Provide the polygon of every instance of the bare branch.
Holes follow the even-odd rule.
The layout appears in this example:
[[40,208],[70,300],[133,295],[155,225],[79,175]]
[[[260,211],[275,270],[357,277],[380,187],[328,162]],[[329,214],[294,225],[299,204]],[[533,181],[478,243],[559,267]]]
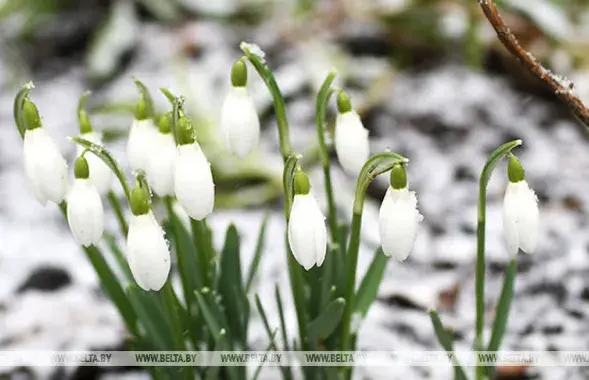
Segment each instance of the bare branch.
[[525,50],[519,43],[517,39],[501,17],[497,10],[494,0],[479,0],[479,3],[486,17],[497,33],[499,39],[509,52],[520,61],[524,68],[547,85],[555,94],[558,98],[568,106],[571,111],[585,126],[589,127],[589,108],[573,93],[574,87],[572,83],[564,78],[553,73],[547,69],[530,53]]

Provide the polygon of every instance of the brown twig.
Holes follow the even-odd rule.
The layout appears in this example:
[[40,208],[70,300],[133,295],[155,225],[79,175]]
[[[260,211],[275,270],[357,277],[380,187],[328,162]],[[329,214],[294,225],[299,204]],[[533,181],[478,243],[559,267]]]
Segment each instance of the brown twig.
[[564,78],[553,73],[547,69],[530,53],[525,50],[519,43],[516,37],[505,23],[498,12],[493,0],[479,0],[479,3],[486,17],[496,31],[499,39],[502,43],[512,55],[519,59],[524,68],[547,85],[561,101],[565,103],[576,117],[587,127],[589,127],[589,109],[573,92],[574,87],[572,83]]

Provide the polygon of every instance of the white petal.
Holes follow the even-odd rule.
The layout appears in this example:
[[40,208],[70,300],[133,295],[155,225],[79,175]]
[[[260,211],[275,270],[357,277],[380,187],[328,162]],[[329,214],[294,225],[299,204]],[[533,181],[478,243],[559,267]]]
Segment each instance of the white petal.
[[[85,154],[89,167],[90,175],[90,179],[98,191],[100,195],[106,194],[111,188],[113,177],[114,175],[108,166],[98,157],[92,153],[89,152]],[[96,132],[91,132],[80,135],[82,138],[102,146],[102,139],[100,134]],[[78,145],[78,156],[83,152],[84,148]]]
[[520,244],[518,228],[518,218],[519,208],[517,196],[517,192],[518,188],[513,186],[512,182],[509,182],[505,193],[502,214],[504,233],[507,245],[508,251],[511,255],[517,254]]
[[508,249],[511,254],[516,254],[519,247],[526,253],[531,253],[536,249],[539,231],[539,214],[536,195],[529,187],[526,181],[521,181],[516,183],[509,182],[506,191],[503,208],[503,213],[504,231],[508,245]]
[[171,133],[163,134],[157,132],[154,145],[153,152],[149,160],[149,166],[147,172],[149,181],[154,191],[160,196],[174,195],[174,174],[177,151],[173,135]]
[[389,187],[381,205],[379,213],[379,231],[383,252],[399,261],[405,260],[408,256],[413,246],[416,236],[418,224],[423,218],[420,214],[417,208],[417,200],[414,192],[409,192],[406,188],[401,190],[396,190]]
[[132,216],[127,237],[127,252],[130,269],[138,285],[145,290],[160,290],[167,280],[171,266],[169,248],[166,242],[161,228],[150,211],[147,215]]
[[134,170],[142,170],[147,171],[147,168],[157,130],[154,123],[151,119],[146,119],[144,120],[134,120],[130,130],[127,145],[127,153],[130,166]]
[[369,147],[368,132],[364,127],[358,115],[354,110],[343,114],[338,114],[336,121],[335,136],[335,146],[339,162],[347,173],[352,176],[357,176],[360,172],[362,167],[369,157]]
[[45,205],[47,200],[55,203],[59,203],[65,198],[67,190],[67,165],[65,160],[61,155],[56,145],[43,128],[25,131],[24,148],[25,172],[36,197],[41,204]]
[[288,225],[288,237],[289,245],[296,260],[307,270],[313,267],[314,265],[321,266],[324,260],[326,251],[327,235],[325,223],[325,219],[313,195],[311,193],[304,195],[295,195]]
[[178,146],[178,154],[176,160],[174,179],[174,185],[176,197],[189,216],[196,220],[202,220],[213,212],[214,204],[214,185],[210,165],[203,153],[198,144],[192,144]]
[[102,236],[104,225],[103,206],[99,195],[95,187],[89,180],[83,179],[76,179],[68,195],[67,216],[69,226],[77,243],[85,246],[96,245]]
[[248,93],[245,87],[231,87],[231,88],[223,104],[221,115],[221,129],[225,146],[229,152],[238,156],[243,157],[249,154],[258,145],[260,133],[260,125],[254,102]]

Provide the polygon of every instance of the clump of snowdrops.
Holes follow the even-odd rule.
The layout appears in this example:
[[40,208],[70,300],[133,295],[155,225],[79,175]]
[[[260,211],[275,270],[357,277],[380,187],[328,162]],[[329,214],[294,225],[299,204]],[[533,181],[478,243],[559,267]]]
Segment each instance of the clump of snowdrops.
[[[422,217],[417,208],[417,195],[408,189],[407,158],[393,152],[369,153],[368,135],[346,92],[332,86],[336,73],[329,72],[318,94],[316,104],[316,125],[325,185],[323,189],[314,187],[301,164],[301,155],[291,149],[285,101],[259,47],[242,42],[243,55],[231,68],[230,87],[222,109],[220,130],[228,154],[245,157],[257,148],[260,134],[259,118],[247,88],[247,67],[250,63],[266,84],[273,101],[284,168],[283,172],[286,257],[298,328],[293,340],[286,329],[282,292],[277,286],[273,301],[249,294],[262,255],[266,220],[262,222],[256,249],[246,274],[242,274],[239,235],[233,224],[228,227],[222,252],[216,251],[206,219],[215,209],[215,178],[181,98],[162,88],[171,105],[171,110],[157,116],[149,90],[136,79],[139,97],[127,144],[128,164],[134,174],[131,181],[101,141],[100,134],[94,131],[85,107],[89,93],[83,95],[78,106],[79,136],[69,138],[79,146],[73,167],[73,182],[68,181],[68,165],[44,128],[38,109],[28,96],[33,84],[25,85],[15,98],[15,121],[24,143],[24,168],[31,189],[41,205],[51,202],[60,206],[75,240],[84,250],[101,281],[104,290],[117,307],[131,336],[129,347],[144,350],[246,350],[252,297],[269,336],[269,350],[354,350],[359,327],[375,298],[389,258],[404,261],[411,251]],[[498,351],[512,301],[517,251],[534,252],[538,236],[538,210],[536,197],[526,182],[522,163],[511,153],[522,141],[517,139],[500,146],[490,156],[480,176],[477,240],[476,283],[476,351]],[[485,254],[486,188],[494,168],[502,158],[508,158],[507,172],[509,180],[504,201],[503,221],[510,259],[489,342],[483,342]],[[391,182],[380,208],[379,227],[381,245],[357,288],[357,266],[364,200],[368,186],[377,176],[387,174]],[[357,180],[351,222],[338,216],[331,179],[330,147],[326,141],[334,141],[337,158],[346,173]],[[246,367],[164,367],[150,369],[154,378],[193,378],[197,375],[213,378],[247,379]],[[308,379],[352,377],[352,368],[302,367],[302,375]],[[104,200],[113,208],[126,243],[122,249],[111,232],[104,231]],[[453,351],[451,332],[444,328],[435,309],[430,314],[436,336],[445,350]],[[326,108],[332,95],[336,100],[338,113],[333,139],[326,135]],[[276,302],[280,318],[275,329],[267,318],[263,304]],[[313,194],[325,190],[327,202],[325,214]],[[476,366],[476,379],[490,376],[493,368]],[[122,204],[113,192],[115,178],[126,196]],[[455,378],[468,378],[459,362],[454,362]],[[292,379],[294,368],[282,367],[283,378]],[[165,204],[165,215],[154,214],[154,204]],[[131,217],[126,219],[124,209],[129,208]],[[181,216],[182,212],[190,216],[187,223]]]

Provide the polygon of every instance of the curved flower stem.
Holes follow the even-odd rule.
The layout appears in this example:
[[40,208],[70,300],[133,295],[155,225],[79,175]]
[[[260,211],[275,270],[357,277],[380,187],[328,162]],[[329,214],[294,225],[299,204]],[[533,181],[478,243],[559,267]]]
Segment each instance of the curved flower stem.
[[391,169],[395,163],[407,163],[408,161],[404,156],[391,152],[381,152],[370,157],[363,167],[358,178],[355,194],[354,208],[351,226],[351,233],[346,258],[346,271],[345,306],[342,323],[341,350],[347,350],[349,346],[352,311],[354,306],[354,295],[360,237],[364,200],[366,191],[369,185],[375,177]]
[[69,139],[74,142],[82,146],[101,159],[112,171],[115,175],[119,181],[122,187],[128,202],[130,205],[130,189],[126,177],[118,163],[107,149],[101,145],[95,144],[85,139],[75,136],[71,137],[70,135]]
[[28,82],[21,88],[15,97],[13,107],[13,114],[14,118],[20,137],[24,138],[25,131],[26,129],[23,118],[23,105],[25,100],[30,92],[34,87],[33,82]]
[[326,108],[333,91],[331,85],[337,74],[332,70],[327,76],[323,83],[317,96],[316,107],[316,124],[324,177],[326,194],[328,206],[328,224],[332,241],[336,240],[337,232],[337,219],[335,202],[333,192],[330,169],[329,151],[325,139],[325,126]]
[[[479,184],[478,213],[477,230],[477,253],[475,279],[476,312],[475,337],[475,350],[480,351],[484,351],[483,333],[484,323],[484,293],[485,271],[485,234],[486,212],[486,189],[494,169],[499,161],[511,152],[511,150],[521,145],[523,141],[518,139],[504,144],[491,153],[481,173]],[[483,379],[485,371],[483,366],[476,366],[476,379]]]
[[284,161],[286,161],[292,152],[292,148],[289,138],[289,128],[287,119],[285,102],[279,87],[272,72],[265,62],[263,58],[250,50],[250,45],[246,43],[242,42],[240,47],[265,83],[272,96],[276,120],[278,126],[280,149]]

